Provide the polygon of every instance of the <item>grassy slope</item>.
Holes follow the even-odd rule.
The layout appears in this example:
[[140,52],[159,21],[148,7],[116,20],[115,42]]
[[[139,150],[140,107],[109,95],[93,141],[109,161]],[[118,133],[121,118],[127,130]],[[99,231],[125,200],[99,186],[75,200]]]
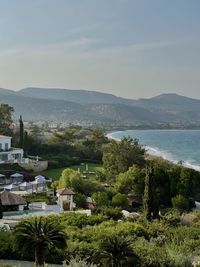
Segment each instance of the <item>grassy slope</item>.
[[[68,168],[70,167],[62,167],[64,168],[52,169],[46,170],[39,174],[46,176],[50,178],[52,178],[52,180],[58,180],[60,178],[61,174],[64,169]],[[89,163],[91,164],[88,164],[89,171],[96,172],[104,171],[103,170],[103,168],[101,164],[95,164]],[[77,169],[79,168],[81,172],[85,171],[86,167],[85,169],[85,164],[83,165],[79,165],[71,166],[70,168],[75,170],[79,170]]]

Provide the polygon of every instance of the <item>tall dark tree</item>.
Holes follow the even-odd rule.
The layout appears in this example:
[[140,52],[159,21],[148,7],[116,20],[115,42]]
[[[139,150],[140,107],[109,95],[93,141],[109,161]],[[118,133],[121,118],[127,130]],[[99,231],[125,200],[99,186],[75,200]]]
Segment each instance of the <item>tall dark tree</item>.
[[24,142],[24,126],[21,114],[19,120],[20,133],[18,134],[20,134],[19,139],[19,147],[22,148],[23,148]]
[[11,126],[13,121],[12,120],[12,113],[14,112],[14,108],[10,106],[7,104],[0,104],[0,134],[7,135],[11,135],[12,131],[11,130]]
[[24,157],[27,157],[28,155],[28,143],[29,139],[28,141],[28,135],[27,131],[24,131],[23,147],[24,151]]
[[152,201],[152,191],[151,189],[152,185],[152,181],[150,173],[148,167],[146,170],[145,184],[143,200],[144,214],[146,219],[149,221],[151,220],[151,215],[152,209],[151,205]]
[[145,218],[149,221],[156,218],[159,218],[159,205],[158,200],[156,195],[156,191],[155,180],[154,171],[152,167],[150,166],[151,167],[147,167],[146,171],[145,184],[144,192],[143,203]]
[[3,209],[1,199],[0,200],[0,219],[4,218],[3,217]]

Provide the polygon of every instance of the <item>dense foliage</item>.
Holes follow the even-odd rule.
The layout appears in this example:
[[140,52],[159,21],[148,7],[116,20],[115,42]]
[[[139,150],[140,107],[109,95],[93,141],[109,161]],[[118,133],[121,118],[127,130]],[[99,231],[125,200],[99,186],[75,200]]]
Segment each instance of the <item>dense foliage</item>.
[[[25,149],[28,155],[39,155],[50,162],[49,167],[58,167],[69,166],[79,164],[82,162],[102,162],[102,145],[108,143],[108,140],[105,136],[101,129],[97,128],[87,129],[82,129],[82,127],[75,126],[71,126],[65,129],[53,133],[53,137],[45,141],[44,141],[39,138],[41,131],[41,129],[34,125],[29,130],[29,134],[25,136]],[[44,135],[49,133],[47,129]]]
[[[109,220],[106,216],[100,215],[95,215],[89,216],[82,214],[76,214],[50,215],[48,218],[52,225],[63,229],[67,234],[66,241],[68,246],[64,249],[56,249],[54,246],[45,252],[47,262],[61,263],[65,259],[66,264],[75,262],[74,258],[84,261],[88,264],[95,264],[99,266],[145,266],[160,266],[173,267],[192,266],[193,261],[198,262],[200,255],[200,217],[199,213],[191,213],[189,218],[188,214],[181,215],[176,213],[171,212],[162,217],[160,221],[155,220],[150,223],[146,222],[142,216],[132,219],[124,219],[121,221]],[[0,232],[0,257],[10,259],[22,259],[33,260],[33,254],[30,250],[26,250],[26,254],[22,253],[22,249],[26,241],[27,235],[18,236],[22,233],[27,233],[27,222],[31,223],[34,220],[31,218],[21,222],[14,232]],[[178,223],[172,224],[172,218],[176,219]],[[29,245],[33,244],[35,239],[31,238]],[[18,242],[18,238],[23,239],[23,244]]]

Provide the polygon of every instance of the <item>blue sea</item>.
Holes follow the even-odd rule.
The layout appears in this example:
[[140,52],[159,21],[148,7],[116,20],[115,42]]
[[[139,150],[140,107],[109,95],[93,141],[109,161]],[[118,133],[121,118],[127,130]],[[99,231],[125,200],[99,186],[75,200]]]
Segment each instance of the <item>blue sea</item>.
[[148,154],[162,157],[175,163],[179,162],[180,160],[183,161],[183,165],[190,168],[200,171],[200,130],[128,130],[126,131],[121,131],[110,133],[107,136],[116,140],[120,140],[124,136],[129,136],[134,139],[138,139],[140,144],[144,145],[146,147]]

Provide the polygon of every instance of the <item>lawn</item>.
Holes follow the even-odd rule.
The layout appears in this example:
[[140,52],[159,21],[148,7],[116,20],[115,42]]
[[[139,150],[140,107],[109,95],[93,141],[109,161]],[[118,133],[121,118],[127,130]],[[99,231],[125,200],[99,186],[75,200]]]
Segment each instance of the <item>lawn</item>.
[[[42,172],[39,174],[46,176],[50,178],[52,178],[52,180],[58,180],[60,178],[61,174],[64,169],[69,168],[76,170],[79,168],[80,172],[86,171],[86,164],[83,164],[79,165],[75,165],[70,167],[66,167],[54,169],[49,169]],[[101,164],[98,164],[88,163],[88,171],[95,172],[102,172],[103,170],[103,168]]]

